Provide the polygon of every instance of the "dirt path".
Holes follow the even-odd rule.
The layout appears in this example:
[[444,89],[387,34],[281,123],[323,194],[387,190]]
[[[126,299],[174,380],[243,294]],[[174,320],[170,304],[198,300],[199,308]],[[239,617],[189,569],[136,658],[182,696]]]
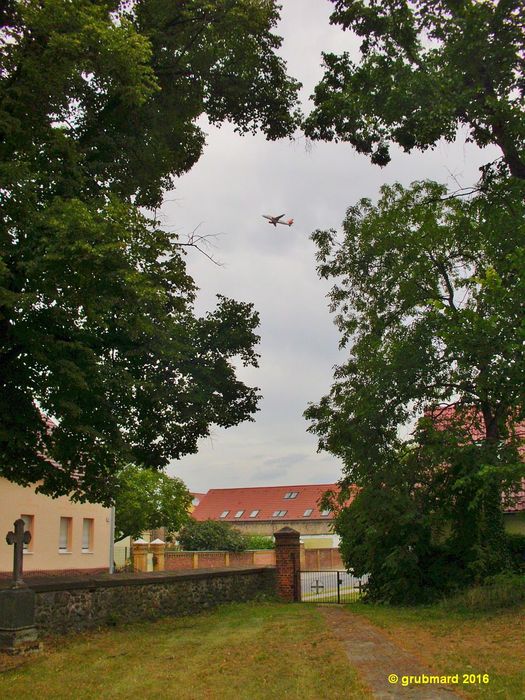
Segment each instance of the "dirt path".
[[[461,697],[451,686],[437,685],[420,685],[402,686],[402,676],[437,675],[419,661],[386,638],[379,630],[363,618],[339,606],[318,606],[337,639],[342,642],[350,662],[358,671],[364,683],[368,685],[374,697],[380,700],[388,700],[402,698],[420,700],[450,700]],[[390,674],[395,674],[398,680],[395,684],[388,681]]]

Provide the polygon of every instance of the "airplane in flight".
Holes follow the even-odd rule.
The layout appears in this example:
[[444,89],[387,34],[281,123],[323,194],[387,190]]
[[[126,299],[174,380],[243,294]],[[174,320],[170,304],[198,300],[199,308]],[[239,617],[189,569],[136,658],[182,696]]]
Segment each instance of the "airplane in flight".
[[284,215],[285,214],[282,214],[278,216],[265,215],[261,215],[265,218],[269,220],[268,223],[274,225],[275,228],[277,224],[279,224],[291,226],[294,222],[293,218],[286,221],[281,221],[281,220]]

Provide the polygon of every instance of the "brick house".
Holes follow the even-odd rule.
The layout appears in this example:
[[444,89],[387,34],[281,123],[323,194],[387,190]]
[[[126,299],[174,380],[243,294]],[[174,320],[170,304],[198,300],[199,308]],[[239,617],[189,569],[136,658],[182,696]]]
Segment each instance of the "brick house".
[[245,534],[271,536],[278,530],[286,526],[298,531],[306,548],[329,547],[337,546],[338,539],[331,529],[333,514],[328,510],[320,509],[319,502],[325,491],[337,491],[338,487],[335,483],[320,484],[214,489],[209,490],[192,512],[192,516],[199,521],[211,519],[230,523]]

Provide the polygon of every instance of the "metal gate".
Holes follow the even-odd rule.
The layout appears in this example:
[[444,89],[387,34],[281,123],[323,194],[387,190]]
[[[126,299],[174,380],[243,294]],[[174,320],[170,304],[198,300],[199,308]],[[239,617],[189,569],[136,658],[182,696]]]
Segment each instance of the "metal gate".
[[369,576],[357,577],[345,571],[301,571],[301,599],[303,602],[324,603],[347,603],[356,601],[361,597],[363,585],[367,582]]

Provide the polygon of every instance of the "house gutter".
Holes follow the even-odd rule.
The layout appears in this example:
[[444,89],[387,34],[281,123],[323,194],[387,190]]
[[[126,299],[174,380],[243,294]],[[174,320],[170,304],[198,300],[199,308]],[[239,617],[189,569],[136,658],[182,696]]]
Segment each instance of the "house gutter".
[[109,573],[112,574],[114,573],[114,545],[115,523],[115,507],[111,505],[110,512],[110,520],[109,535],[110,539],[109,546]]

